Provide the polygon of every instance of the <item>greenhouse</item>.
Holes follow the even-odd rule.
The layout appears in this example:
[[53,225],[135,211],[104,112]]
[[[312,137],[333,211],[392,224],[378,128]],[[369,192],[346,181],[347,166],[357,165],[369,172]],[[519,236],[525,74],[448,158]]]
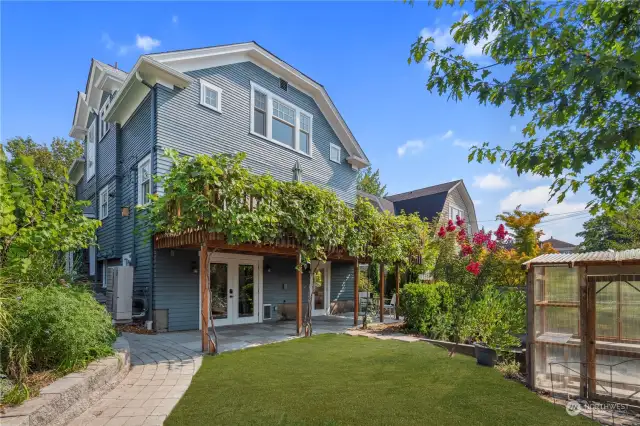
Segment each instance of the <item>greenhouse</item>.
[[523,264],[527,271],[527,330],[527,366],[529,385],[534,389],[542,389],[569,398],[578,396],[593,399],[602,399],[638,405],[640,401],[640,250],[616,251],[573,254],[548,254],[537,257]]

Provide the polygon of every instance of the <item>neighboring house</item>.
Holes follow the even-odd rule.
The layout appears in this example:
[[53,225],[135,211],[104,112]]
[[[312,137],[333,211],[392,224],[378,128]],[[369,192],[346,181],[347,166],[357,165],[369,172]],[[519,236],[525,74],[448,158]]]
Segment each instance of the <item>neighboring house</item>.
[[560,253],[572,253],[576,250],[577,246],[573,244],[550,237],[550,238],[544,241],[540,241],[540,246],[548,242],[554,249]]
[[450,182],[436,185],[399,194],[381,197],[359,191],[359,195],[366,198],[380,211],[387,211],[397,214],[403,211],[407,213],[418,213],[422,218],[430,221],[439,215],[443,224],[450,219],[455,221],[457,216],[464,218],[467,225],[467,230],[470,234],[479,230],[474,205],[462,179]]
[[[135,207],[149,202],[149,193],[162,193],[162,189],[151,176],[165,174],[172,166],[162,151],[172,148],[185,155],[246,152],[244,165],[256,174],[268,173],[281,181],[302,180],[333,191],[350,206],[355,203],[357,170],[369,165],[369,161],[323,86],[255,43],[237,44],[142,55],[129,73],[92,59],[84,92],[78,92],[71,136],[85,141],[85,155],[71,166],[70,177],[76,185],[77,198],[92,202],[88,214],[100,219],[103,226],[97,231],[98,249],[86,252],[89,273],[97,286],[105,285],[108,266],[129,265],[134,266],[134,290],[145,297],[150,308],[148,316],[159,329],[176,330],[198,329],[200,325],[199,258],[197,249],[158,249],[153,240],[136,231],[141,223]],[[295,313],[296,291],[295,258],[257,254],[247,255],[228,249],[223,253],[211,253],[208,260],[213,297],[211,308],[218,325],[259,322]],[[322,267],[323,284],[314,296],[313,313],[321,315],[349,309],[353,304],[353,263],[333,258]],[[305,288],[311,277],[305,272]]]

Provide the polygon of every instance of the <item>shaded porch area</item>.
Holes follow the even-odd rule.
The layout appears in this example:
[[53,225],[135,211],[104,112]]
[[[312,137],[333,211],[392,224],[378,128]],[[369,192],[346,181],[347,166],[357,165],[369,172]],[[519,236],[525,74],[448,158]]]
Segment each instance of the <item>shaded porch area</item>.
[[[216,328],[219,343],[218,352],[225,352],[289,340],[297,337],[295,321],[278,321],[276,322],[233,325]],[[353,317],[347,314],[343,316],[321,316],[313,317],[313,334],[338,334],[343,333],[353,326]],[[197,330],[192,331],[170,332],[159,334],[153,337],[174,343],[195,352],[200,352],[202,348],[201,333]],[[385,319],[385,323],[392,323],[396,322],[395,318],[390,317]]]

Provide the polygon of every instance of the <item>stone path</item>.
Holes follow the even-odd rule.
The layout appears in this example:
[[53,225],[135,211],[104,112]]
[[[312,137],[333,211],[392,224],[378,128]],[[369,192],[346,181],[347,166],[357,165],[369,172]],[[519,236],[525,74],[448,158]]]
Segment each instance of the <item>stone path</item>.
[[202,354],[165,338],[161,335],[141,335],[125,333],[131,349],[131,371],[119,385],[103,397],[98,404],[81,415],[70,424],[74,426],[129,425],[161,425],[190,385],[192,377],[198,370],[202,362]]

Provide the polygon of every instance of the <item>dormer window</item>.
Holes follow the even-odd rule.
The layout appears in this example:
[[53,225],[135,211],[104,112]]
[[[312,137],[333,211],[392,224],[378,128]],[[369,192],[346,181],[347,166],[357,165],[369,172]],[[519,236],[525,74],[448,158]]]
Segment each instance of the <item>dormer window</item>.
[[100,110],[98,118],[99,120],[99,141],[107,134],[111,127],[110,123],[105,121],[105,116],[108,111],[112,99],[110,95],[105,101]]
[[296,106],[252,82],[251,83],[251,120],[250,133],[297,152],[310,156],[311,152],[313,120],[313,115]]
[[200,82],[201,91],[200,96],[200,104],[217,112],[221,112],[221,105],[222,89],[216,86],[201,79]]

